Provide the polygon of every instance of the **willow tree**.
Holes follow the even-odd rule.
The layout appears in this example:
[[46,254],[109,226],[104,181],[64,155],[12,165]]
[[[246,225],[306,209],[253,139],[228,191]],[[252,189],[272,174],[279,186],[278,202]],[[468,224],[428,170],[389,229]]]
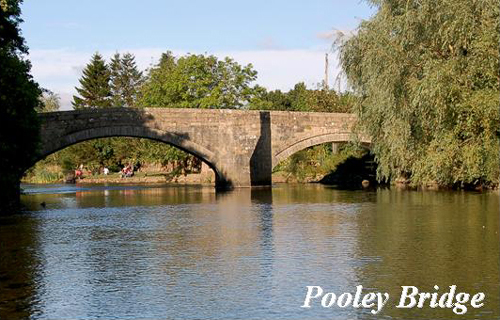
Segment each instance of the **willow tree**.
[[361,125],[372,138],[374,152],[379,163],[378,178],[382,180],[408,179],[415,184],[435,182],[441,185],[480,185],[497,183],[499,172],[499,143],[497,133],[500,125],[499,102],[499,7],[496,0],[410,0],[406,1],[388,0],[372,0],[368,2],[378,10],[369,20],[362,22],[354,35],[339,44],[341,63],[351,86],[360,99],[356,109]]
[[44,90],[43,94],[40,97],[41,104],[37,109],[36,107],[37,112],[54,112],[59,110],[60,108],[60,96],[56,93],[53,92],[49,90]]

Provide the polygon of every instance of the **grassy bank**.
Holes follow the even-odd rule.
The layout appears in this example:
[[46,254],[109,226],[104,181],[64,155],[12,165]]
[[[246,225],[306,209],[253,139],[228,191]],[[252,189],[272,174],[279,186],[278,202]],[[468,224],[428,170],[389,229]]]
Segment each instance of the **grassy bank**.
[[[214,183],[215,178],[212,172],[182,174],[182,173],[177,171],[167,172],[163,171],[153,172],[139,172],[134,173],[133,177],[122,178],[120,172],[112,172],[107,175],[101,174],[84,174],[82,178],[75,179],[75,183],[90,184],[113,183],[182,183],[205,184]],[[66,173],[58,166],[52,166],[44,164],[40,162],[26,173],[21,182],[33,184],[40,183],[61,183],[65,182],[67,176],[71,175],[71,171]]]
[[22,178],[21,182],[26,183],[53,183],[62,182],[64,179],[64,174],[62,168],[58,165],[47,164],[45,161],[39,161],[34,167],[30,168]]

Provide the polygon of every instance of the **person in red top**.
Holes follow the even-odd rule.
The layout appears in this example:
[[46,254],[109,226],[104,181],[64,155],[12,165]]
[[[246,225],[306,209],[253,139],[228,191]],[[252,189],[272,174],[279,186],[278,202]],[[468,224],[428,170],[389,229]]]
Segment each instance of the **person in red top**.
[[75,178],[77,178],[81,179],[82,177],[83,172],[79,169],[75,170]]

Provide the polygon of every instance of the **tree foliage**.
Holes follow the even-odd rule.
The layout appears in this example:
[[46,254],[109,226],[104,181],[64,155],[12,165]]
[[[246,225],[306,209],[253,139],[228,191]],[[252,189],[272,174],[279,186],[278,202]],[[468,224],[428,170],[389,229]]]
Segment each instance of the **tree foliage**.
[[112,105],[115,107],[134,107],[136,102],[139,88],[142,82],[142,72],[139,71],[135,62],[135,58],[131,53],[126,53],[121,56],[118,52],[112,57],[109,69],[110,67],[110,83],[112,99]]
[[43,94],[40,97],[41,104],[36,110],[39,112],[51,112],[58,111],[60,108],[60,99],[59,95],[49,90],[44,90]]
[[354,97],[348,93],[338,93],[333,90],[323,89],[308,89],[304,83],[300,82],[295,85],[293,89],[285,93],[280,90],[268,91],[263,90],[251,103],[251,109],[264,110],[298,111],[313,112],[350,112],[354,102]]
[[36,156],[38,144],[39,130],[38,118],[35,110],[40,104],[39,98],[41,91],[38,85],[34,82],[30,73],[30,62],[22,57],[29,52],[20,34],[19,25],[22,21],[20,17],[20,0],[1,0],[0,5],[0,142],[0,206],[4,209],[15,205],[19,199],[19,180],[24,171]]
[[77,96],[73,96],[73,102],[72,102],[74,109],[91,108],[106,108],[112,106],[112,97],[110,83],[111,74],[105,62],[99,53],[95,53],[92,57],[90,63],[86,65],[83,71],[83,76],[79,79],[81,88],[75,87],[79,95]]
[[354,91],[360,98],[356,110],[362,125],[372,138],[374,151],[378,164],[378,178],[382,180],[409,179],[415,184],[434,182],[443,185],[487,184],[498,181],[499,169],[499,145],[496,133],[500,125],[499,104],[499,39],[500,35],[498,2],[491,0],[444,0],[440,1],[422,0],[397,1],[393,0],[373,0],[367,1],[379,10],[370,20],[362,22],[355,35],[340,44],[340,55],[343,68]]
[[158,64],[150,69],[145,83],[142,87],[138,106],[147,107],[192,108],[237,108],[245,105],[254,98],[261,88],[257,86],[251,86],[257,75],[251,64],[244,66],[240,65],[229,57],[221,60],[214,56],[188,54],[178,58],[174,57],[171,51],[163,54]]

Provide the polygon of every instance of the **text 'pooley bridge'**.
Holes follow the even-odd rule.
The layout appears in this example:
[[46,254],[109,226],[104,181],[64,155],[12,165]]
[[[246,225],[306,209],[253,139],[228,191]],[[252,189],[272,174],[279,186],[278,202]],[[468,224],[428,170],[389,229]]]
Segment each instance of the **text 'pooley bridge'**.
[[[357,119],[353,114],[271,111],[255,111],[222,109],[126,108],[99,109],[55,112],[40,114],[41,124],[41,138],[40,159],[67,146],[84,141],[97,138],[122,136],[152,139],[170,144],[196,156],[205,162],[215,171],[217,187],[229,187],[270,185],[272,169],[281,161],[298,151],[316,145],[328,142],[346,142],[355,139],[352,129]],[[369,143],[368,139],[359,138],[360,142]]]

